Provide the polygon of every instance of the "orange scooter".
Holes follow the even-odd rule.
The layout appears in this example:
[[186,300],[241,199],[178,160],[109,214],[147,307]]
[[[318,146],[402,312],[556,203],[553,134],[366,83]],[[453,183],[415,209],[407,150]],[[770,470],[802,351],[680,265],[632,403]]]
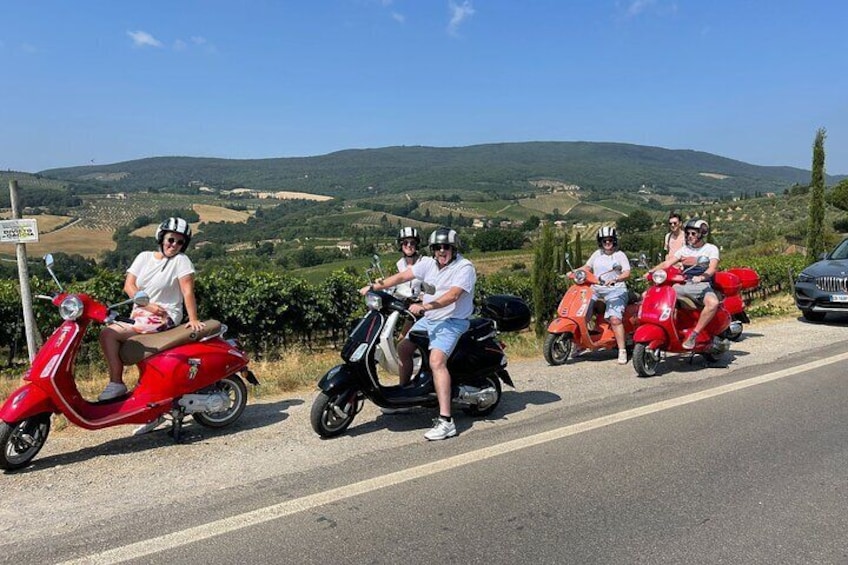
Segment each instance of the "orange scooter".
[[[557,317],[548,326],[548,333],[543,348],[545,360],[552,366],[563,365],[570,359],[575,346],[581,349],[591,351],[615,348],[617,345],[612,326],[604,317],[603,300],[596,297],[592,285],[599,283],[600,277],[584,269],[576,270],[568,263],[571,270],[567,276],[575,282],[566,292],[557,309]],[[637,320],[639,295],[629,291],[623,321],[628,347],[631,343]],[[616,263],[612,270],[620,272],[622,267]]]

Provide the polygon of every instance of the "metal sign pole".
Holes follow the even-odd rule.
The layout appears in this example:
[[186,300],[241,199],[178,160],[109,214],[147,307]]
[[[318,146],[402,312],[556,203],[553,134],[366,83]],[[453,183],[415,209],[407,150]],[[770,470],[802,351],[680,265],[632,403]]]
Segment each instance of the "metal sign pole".
[[[29,360],[31,364],[41,344],[41,340],[36,329],[27,263],[26,247],[25,243],[16,243],[16,250],[23,314]],[[21,219],[21,213],[18,198],[18,186],[16,180],[10,180],[9,184],[12,219]]]

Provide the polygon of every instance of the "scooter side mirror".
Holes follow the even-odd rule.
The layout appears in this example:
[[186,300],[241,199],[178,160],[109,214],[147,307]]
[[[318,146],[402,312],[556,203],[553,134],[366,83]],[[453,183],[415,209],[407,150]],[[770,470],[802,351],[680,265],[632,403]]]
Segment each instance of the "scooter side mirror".
[[426,294],[430,295],[435,294],[436,289],[435,286],[430,283],[424,282],[422,282],[422,284],[421,289],[424,294]]
[[620,263],[616,262],[614,262],[612,266],[612,270],[618,273],[621,273],[622,271],[622,266]]
[[697,265],[701,267],[705,267],[709,265],[710,261],[710,258],[706,256],[702,255],[697,257]]
[[149,297],[144,290],[139,290],[135,295],[132,300],[135,305],[143,307],[148,305],[150,301]]
[[54,256],[53,258],[52,253],[48,253],[48,254],[44,256],[44,260],[46,268],[49,273],[54,281],[61,292],[65,292],[61,284],[52,269],[55,263]]

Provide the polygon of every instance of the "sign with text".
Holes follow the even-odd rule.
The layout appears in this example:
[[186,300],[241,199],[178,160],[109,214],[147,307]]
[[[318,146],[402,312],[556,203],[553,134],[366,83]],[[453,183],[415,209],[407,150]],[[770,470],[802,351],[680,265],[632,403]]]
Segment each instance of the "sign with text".
[[35,219],[17,219],[15,220],[0,220],[0,243],[18,243],[37,242],[39,239],[38,235],[37,222]]

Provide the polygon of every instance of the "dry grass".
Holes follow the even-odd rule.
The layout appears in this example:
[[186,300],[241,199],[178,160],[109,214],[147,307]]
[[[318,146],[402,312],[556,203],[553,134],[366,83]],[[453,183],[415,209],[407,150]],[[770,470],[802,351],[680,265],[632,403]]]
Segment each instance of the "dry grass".
[[74,225],[64,229],[40,235],[38,243],[26,243],[28,253],[32,256],[41,256],[50,252],[64,252],[70,254],[77,254],[90,258],[99,258],[103,253],[113,250],[116,244],[112,239],[113,231],[108,229],[87,229]]

